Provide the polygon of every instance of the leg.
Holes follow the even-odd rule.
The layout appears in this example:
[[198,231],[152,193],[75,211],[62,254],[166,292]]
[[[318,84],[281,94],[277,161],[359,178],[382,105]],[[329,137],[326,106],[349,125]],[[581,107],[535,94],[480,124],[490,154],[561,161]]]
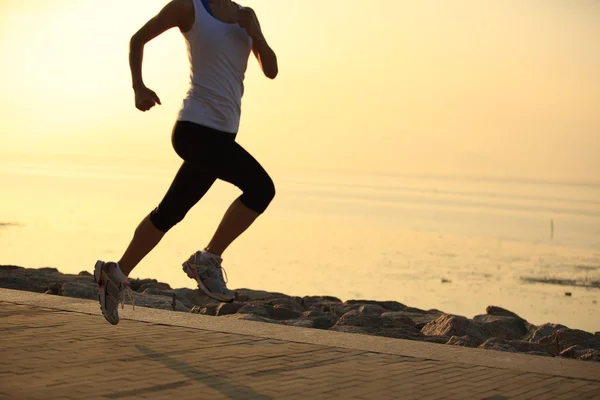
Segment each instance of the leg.
[[239,198],[230,205],[210,242],[206,248],[207,251],[213,254],[221,256],[228,246],[252,224],[259,215],[259,213],[246,207]]
[[119,262],[120,269],[126,277],[136,266],[160,241],[166,232],[183,219],[187,213],[204,195],[217,179],[210,170],[205,170],[201,167],[193,165],[187,162],[183,162],[168,191],[158,207],[140,223],[130,244]]
[[208,252],[221,256],[231,243],[245,231],[268,206],[275,195],[275,190],[272,180],[260,164],[244,149],[237,142],[232,142],[222,165],[217,174],[218,178],[238,186],[244,193],[233,202],[225,214],[212,239],[206,248]]
[[127,277],[131,272],[139,263],[161,240],[165,233],[154,226],[149,215],[144,218],[135,231],[133,238],[122,257],[118,263],[122,272]]

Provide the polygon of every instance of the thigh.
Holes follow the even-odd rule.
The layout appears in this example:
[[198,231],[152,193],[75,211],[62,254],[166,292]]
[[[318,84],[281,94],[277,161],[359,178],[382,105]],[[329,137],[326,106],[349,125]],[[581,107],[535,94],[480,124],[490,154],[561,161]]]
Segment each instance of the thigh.
[[206,193],[217,179],[215,171],[202,165],[193,164],[184,160],[172,183],[159,206],[159,209],[163,208],[168,210],[179,209],[186,212],[194,206]]
[[260,163],[237,142],[231,142],[228,146],[222,157],[216,170],[216,176],[217,178],[235,185],[243,191],[246,191],[256,184],[262,185],[263,183],[272,181],[271,179]]

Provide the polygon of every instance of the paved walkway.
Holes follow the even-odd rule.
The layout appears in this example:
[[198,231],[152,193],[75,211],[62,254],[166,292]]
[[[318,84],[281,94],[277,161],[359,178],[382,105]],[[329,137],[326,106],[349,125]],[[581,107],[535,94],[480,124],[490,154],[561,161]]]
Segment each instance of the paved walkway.
[[[341,347],[273,338],[235,333],[127,319],[115,327],[107,324],[98,311],[64,311],[75,306],[89,310],[98,308],[94,302],[20,292],[0,290],[0,399],[260,399],[489,399],[600,399],[600,368],[597,364],[569,360],[564,374],[524,371],[519,361],[514,362],[515,367],[498,368],[460,359],[453,361],[385,353],[379,346],[376,351],[351,348],[350,344],[359,335],[336,334],[336,338],[348,338]],[[505,353],[461,348],[492,360],[502,360]],[[201,316],[136,308],[134,313],[154,312],[192,319]],[[519,360],[543,361],[551,372],[554,358],[523,356]],[[393,339],[384,343],[400,343],[408,349],[420,343]],[[433,345],[440,354],[452,348],[444,345]],[[287,327],[294,336],[303,328]],[[268,325],[235,320],[240,324]],[[380,338],[370,338],[375,348]],[[583,378],[576,378],[578,367]],[[330,334],[321,330],[320,335]]]

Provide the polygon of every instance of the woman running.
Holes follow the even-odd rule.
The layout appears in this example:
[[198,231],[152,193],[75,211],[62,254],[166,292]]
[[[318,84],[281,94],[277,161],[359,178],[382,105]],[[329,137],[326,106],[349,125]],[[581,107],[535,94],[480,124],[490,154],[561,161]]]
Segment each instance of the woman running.
[[217,178],[235,185],[244,192],[229,207],[212,238],[204,250],[195,252],[183,265],[183,270],[209,297],[229,303],[235,296],[226,286],[221,265],[223,251],[265,211],[275,195],[273,181],[259,163],[235,141],[239,125],[245,73],[250,53],[253,52],[266,76],[274,80],[278,72],[277,57],[264,38],[255,11],[228,0],[172,0],[153,18],[144,25],[131,39],[129,57],[136,108],[145,112],[161,102],[157,95],[144,84],[142,77],[143,51],[145,44],[169,29],[177,26],[186,40],[191,68],[191,86],[184,100],[172,133],[172,146],[183,162],[170,187],[159,205],[139,224],[130,243],[119,262],[95,262],[94,276],[99,288],[99,299],[103,315],[112,325],[119,322],[118,305],[124,302],[125,293],[129,291],[127,277],[136,266],[160,241],[167,232],[184,218],[187,213],[205,194]]

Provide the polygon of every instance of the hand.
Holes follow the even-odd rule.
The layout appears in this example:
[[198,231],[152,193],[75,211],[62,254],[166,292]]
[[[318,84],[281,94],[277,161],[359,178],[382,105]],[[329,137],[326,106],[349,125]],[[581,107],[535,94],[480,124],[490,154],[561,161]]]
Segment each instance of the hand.
[[135,105],[137,109],[144,112],[152,108],[156,104],[161,104],[160,100],[156,93],[150,89],[144,86],[140,88],[135,89]]
[[248,7],[244,7],[238,11],[237,16],[237,21],[239,26],[245,29],[247,33],[253,40],[257,40],[262,38],[262,34],[258,19],[253,9]]

